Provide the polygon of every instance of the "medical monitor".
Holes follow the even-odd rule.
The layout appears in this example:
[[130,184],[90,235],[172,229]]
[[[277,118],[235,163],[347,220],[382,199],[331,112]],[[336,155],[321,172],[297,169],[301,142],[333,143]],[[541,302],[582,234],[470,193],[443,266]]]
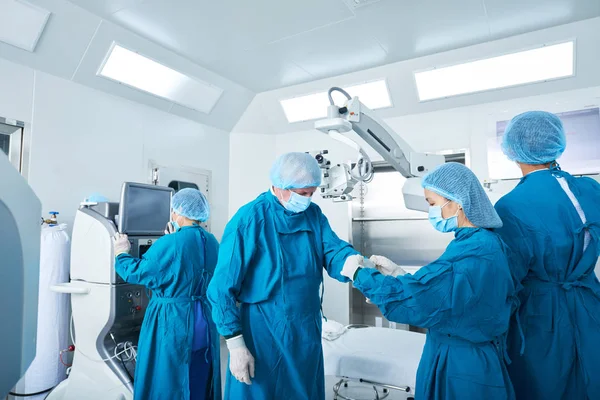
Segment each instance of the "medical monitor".
[[137,183],[127,182],[123,184],[119,207],[118,226],[119,232],[131,235],[162,235],[170,218],[171,200],[173,189],[166,187],[149,185]]

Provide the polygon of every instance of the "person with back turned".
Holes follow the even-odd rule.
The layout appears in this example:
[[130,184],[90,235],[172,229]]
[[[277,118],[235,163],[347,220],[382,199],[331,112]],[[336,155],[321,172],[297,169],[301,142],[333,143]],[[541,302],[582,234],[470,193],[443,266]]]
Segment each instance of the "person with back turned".
[[[497,202],[496,208],[504,223],[497,231],[512,250],[511,268],[518,282],[522,284],[520,308],[512,323],[509,344],[510,356],[512,360],[509,370],[518,398],[523,400],[562,399],[600,399],[600,284],[594,272],[600,249],[600,184],[588,177],[577,178],[562,170],[557,162],[568,144],[561,120],[555,115],[545,112],[535,111],[518,115],[507,125],[502,145],[505,155],[519,165],[524,176],[516,188]],[[524,342],[521,338],[519,322],[522,326]]]
[[218,243],[214,236],[203,229],[199,224],[209,218],[209,205],[203,194],[195,189],[184,189],[173,195],[171,219],[166,235],[155,242],[141,258],[135,258],[129,255],[130,245],[127,235],[117,234],[114,239],[115,267],[117,273],[127,282],[142,285],[152,290],[152,296],[144,318],[139,340],[134,385],[134,400],[221,400],[220,366],[220,350],[219,337],[212,321],[209,304],[206,299],[206,290],[217,262]]

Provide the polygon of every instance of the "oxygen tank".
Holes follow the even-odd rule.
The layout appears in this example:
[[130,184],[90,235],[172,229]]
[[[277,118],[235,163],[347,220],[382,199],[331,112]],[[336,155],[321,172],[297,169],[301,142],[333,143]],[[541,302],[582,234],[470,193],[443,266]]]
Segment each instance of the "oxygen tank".
[[[43,224],[41,235],[40,268],[37,330],[36,357],[21,380],[15,388],[18,393],[25,394],[37,393],[52,388],[66,378],[66,367],[61,361],[60,352],[68,347],[69,305],[69,297],[51,291],[49,286],[69,281],[69,273],[70,240],[67,231],[67,224],[56,224],[55,216],[52,224]],[[43,400],[47,393],[26,397],[32,400]]]

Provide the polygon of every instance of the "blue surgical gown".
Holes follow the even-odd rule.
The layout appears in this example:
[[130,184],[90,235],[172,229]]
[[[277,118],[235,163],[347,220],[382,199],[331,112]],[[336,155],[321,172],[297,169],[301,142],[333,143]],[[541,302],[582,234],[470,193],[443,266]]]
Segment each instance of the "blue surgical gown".
[[[154,243],[140,260],[124,253],[118,256],[115,263],[115,270],[126,282],[143,285],[152,290],[152,296],[144,317],[139,339],[134,385],[134,399],[139,400],[187,400],[191,398],[221,400],[219,339],[215,326],[210,317],[210,307],[205,295],[208,284],[217,262],[218,244],[214,236],[198,226],[182,227],[178,232],[162,237]],[[208,363],[212,371],[212,380],[205,382],[195,377],[206,374],[198,371],[208,367],[203,363]],[[190,388],[190,375],[194,380]]]
[[[522,325],[525,341],[521,340],[515,317],[509,337],[509,349],[512,360],[509,371],[519,399],[600,399],[600,380],[598,376],[600,369],[600,284],[594,272],[594,267],[598,258],[600,223],[600,184],[589,178],[576,178],[564,172],[545,170],[529,174],[522,179],[519,185],[496,204],[496,208],[505,225],[498,232],[512,249],[511,268],[516,278],[524,286],[519,294],[521,305],[518,315]],[[585,226],[573,205],[553,175],[564,178],[584,211],[587,222]],[[584,240],[586,229],[591,235],[591,241],[584,253]],[[523,344],[524,354],[520,355]]]
[[354,284],[372,302],[377,305],[388,320],[429,329],[417,375],[415,399],[480,399],[485,400],[514,399],[514,392],[506,369],[505,342],[511,314],[515,307],[516,296],[515,287],[508,265],[507,254],[508,249],[497,235],[488,230],[476,228],[460,228],[441,258],[414,273],[396,277],[385,276],[374,269],[361,269],[357,274]]
[[224,399],[239,400],[245,399],[260,400],[284,399],[289,400],[321,400],[325,398],[323,355],[321,341],[320,285],[323,279],[323,268],[335,279],[348,282],[340,273],[347,256],[358,254],[350,245],[337,237],[317,205],[311,204],[306,211],[295,214],[286,210],[272,193],[266,192],[250,203],[241,208],[227,225],[220,248],[218,265],[208,290],[208,297],[213,307],[213,318],[220,333],[226,337],[242,334],[249,350],[255,358],[255,377],[250,385],[238,382],[228,370]]

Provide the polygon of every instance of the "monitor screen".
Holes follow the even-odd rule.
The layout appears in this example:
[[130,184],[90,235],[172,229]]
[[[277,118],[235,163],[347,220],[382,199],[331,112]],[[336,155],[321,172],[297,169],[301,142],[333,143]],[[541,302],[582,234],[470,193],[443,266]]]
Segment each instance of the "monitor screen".
[[131,235],[162,235],[170,218],[171,199],[173,191],[172,188],[134,183],[124,183],[121,196],[121,201],[119,207],[119,232]]

